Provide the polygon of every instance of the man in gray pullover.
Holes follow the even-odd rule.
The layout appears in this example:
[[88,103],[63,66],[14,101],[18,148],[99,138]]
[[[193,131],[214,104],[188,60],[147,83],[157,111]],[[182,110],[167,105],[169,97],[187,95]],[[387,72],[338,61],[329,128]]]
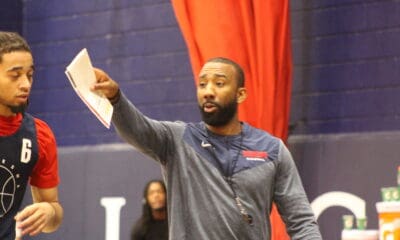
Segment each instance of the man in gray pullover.
[[282,141],[266,132],[238,120],[237,105],[246,99],[246,90],[244,86],[244,75],[240,66],[231,60],[224,58],[213,58],[206,62],[199,75],[197,90],[197,97],[203,121],[199,123],[192,123],[157,121],[144,116],[124,95],[119,89],[119,85],[100,69],[95,69],[97,83],[93,86],[93,90],[100,91],[110,100],[114,107],[112,121],[118,133],[124,140],[161,164],[167,188],[168,215],[170,240],[270,240],[271,228],[269,215],[274,202],[286,225],[287,231],[291,238],[305,240],[322,239],[320,232],[303,187],[293,159]]

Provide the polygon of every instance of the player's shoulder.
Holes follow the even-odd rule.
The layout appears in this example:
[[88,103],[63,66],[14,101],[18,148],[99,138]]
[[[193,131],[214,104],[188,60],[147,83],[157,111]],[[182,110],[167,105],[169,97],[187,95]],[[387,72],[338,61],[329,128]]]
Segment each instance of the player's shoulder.
[[258,128],[255,127],[249,124],[244,122],[243,124],[243,128],[245,132],[249,134],[251,137],[256,138],[262,139],[278,143],[279,141],[280,143],[281,139],[273,135],[269,132],[265,130]]
[[47,123],[43,120],[36,117],[33,117],[35,124],[38,129],[44,129],[52,131],[51,130],[51,129]]
[[55,138],[54,135],[54,134],[50,126],[43,120],[39,118],[35,117],[33,117],[34,123],[35,121],[36,131],[39,137],[41,137],[53,139]]

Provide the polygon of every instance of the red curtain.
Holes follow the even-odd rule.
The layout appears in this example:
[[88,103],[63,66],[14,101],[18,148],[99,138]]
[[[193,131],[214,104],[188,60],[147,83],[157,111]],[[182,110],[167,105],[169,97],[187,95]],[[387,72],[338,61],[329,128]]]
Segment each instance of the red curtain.
[[[240,64],[245,72],[248,97],[246,101],[239,106],[239,118],[256,127],[263,129],[284,140],[287,138],[290,101],[292,67],[290,35],[289,0],[183,0],[171,0],[179,25],[181,29],[189,51],[193,72],[197,81],[197,75],[205,61],[212,57],[220,56],[229,58]],[[271,215],[273,230],[272,239],[278,240],[289,239],[283,223],[275,208]]]

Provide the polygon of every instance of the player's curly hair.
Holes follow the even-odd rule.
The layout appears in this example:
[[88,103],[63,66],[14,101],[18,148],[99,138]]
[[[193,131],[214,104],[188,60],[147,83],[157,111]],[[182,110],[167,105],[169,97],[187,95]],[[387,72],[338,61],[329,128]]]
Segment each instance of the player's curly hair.
[[2,57],[4,54],[16,51],[23,51],[30,52],[31,54],[31,49],[26,41],[22,36],[15,32],[12,32],[0,31],[0,64],[2,61]]

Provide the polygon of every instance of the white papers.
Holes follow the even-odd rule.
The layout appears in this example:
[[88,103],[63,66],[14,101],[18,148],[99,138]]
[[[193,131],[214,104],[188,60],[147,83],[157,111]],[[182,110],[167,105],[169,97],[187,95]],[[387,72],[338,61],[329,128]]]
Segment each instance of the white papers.
[[110,128],[110,124],[112,116],[113,111],[113,107],[109,100],[105,96],[100,93],[90,90],[90,88],[96,81],[95,74],[86,48],[81,50],[78,54],[66,68],[65,74],[66,74],[73,88],[77,94],[81,99],[98,119],[99,119],[102,124],[108,128]]

